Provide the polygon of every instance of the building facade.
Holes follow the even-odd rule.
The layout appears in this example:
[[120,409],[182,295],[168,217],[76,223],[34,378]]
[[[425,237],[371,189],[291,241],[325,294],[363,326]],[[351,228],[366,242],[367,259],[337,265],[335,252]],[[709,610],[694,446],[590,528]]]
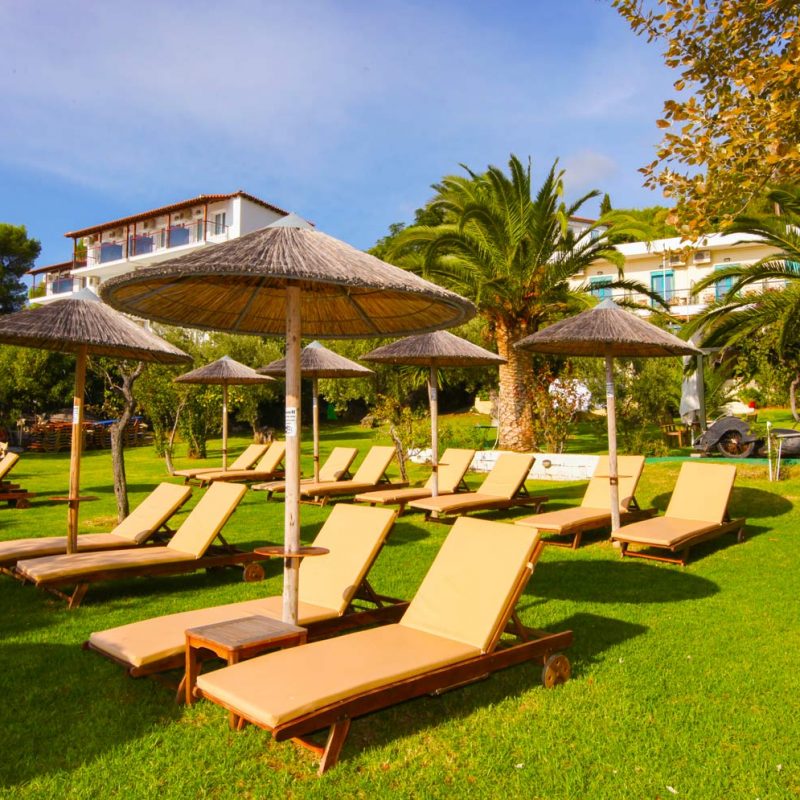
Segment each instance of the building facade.
[[261,228],[287,215],[286,211],[243,191],[228,194],[205,195],[79,230],[64,234],[73,241],[73,257],[71,261],[37,268],[30,271],[33,281],[32,296],[38,304],[64,298],[86,287],[96,291],[104,280],[216,243],[233,239]]

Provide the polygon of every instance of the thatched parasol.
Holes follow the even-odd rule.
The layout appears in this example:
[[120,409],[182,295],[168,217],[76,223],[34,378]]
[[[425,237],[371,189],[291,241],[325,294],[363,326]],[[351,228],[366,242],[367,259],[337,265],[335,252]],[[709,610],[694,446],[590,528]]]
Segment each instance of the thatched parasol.
[[[320,378],[362,378],[374,375],[373,371],[330,350],[315,340],[302,350],[300,361],[300,372],[302,377],[311,378],[312,384],[313,465],[315,482],[319,482],[319,403],[318,382]],[[266,375],[282,376],[286,375],[286,358],[274,361],[256,371]]]
[[[307,222],[292,214],[264,228],[230,241],[201,248],[192,253],[106,281],[101,288],[103,297],[113,306],[139,316],[178,325],[237,333],[286,336],[286,458],[285,549],[295,554],[299,547],[300,334],[322,338],[355,338],[402,335],[457,325],[474,316],[474,306],[463,298],[313,229]],[[297,621],[297,558],[284,559],[284,621]]]
[[262,384],[272,381],[272,378],[258,374],[254,369],[232,359],[226,355],[211,363],[174,378],[175,382],[196,384],[221,385],[223,389],[222,420],[222,465],[223,471],[227,470],[228,414],[228,386],[233,385],[241,385]]
[[615,357],[661,357],[700,354],[695,347],[626,310],[622,309],[608,298],[593,308],[554,324],[516,343],[516,347],[541,353],[595,357],[603,357],[605,361],[608,436],[609,440],[609,476],[611,499],[612,531],[618,530],[620,526],[617,455],[615,392],[611,360]]
[[442,367],[470,367],[503,364],[507,360],[447,331],[438,331],[409,337],[378,348],[363,356],[364,360],[382,363],[423,366],[429,367],[428,383],[431,418],[431,430],[432,496],[438,496],[438,381],[437,370]]
[[72,353],[77,355],[72,427],[67,552],[74,552],[77,547],[80,465],[83,435],[82,430],[86,365],[88,354],[161,363],[186,363],[191,361],[190,356],[101,302],[92,291],[85,289],[67,299],[55,301],[37,308],[13,313],[0,318],[0,343]]

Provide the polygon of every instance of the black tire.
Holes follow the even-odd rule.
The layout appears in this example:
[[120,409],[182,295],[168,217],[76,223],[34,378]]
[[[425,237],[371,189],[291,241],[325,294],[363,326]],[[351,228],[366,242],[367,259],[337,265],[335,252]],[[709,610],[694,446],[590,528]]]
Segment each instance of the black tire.
[[730,430],[721,436],[717,444],[717,449],[724,457],[733,458],[747,458],[752,454],[755,447],[755,442],[742,443],[742,433],[736,430]]

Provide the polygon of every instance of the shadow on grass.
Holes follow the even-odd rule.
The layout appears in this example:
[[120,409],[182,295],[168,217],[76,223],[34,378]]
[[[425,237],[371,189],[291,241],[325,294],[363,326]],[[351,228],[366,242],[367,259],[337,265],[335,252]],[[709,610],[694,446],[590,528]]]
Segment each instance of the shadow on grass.
[[[730,503],[730,512],[732,517],[743,516],[750,518],[756,518],[780,516],[790,512],[793,508],[792,502],[779,494],[760,489],[748,487],[734,487]],[[671,492],[660,494],[653,498],[652,505],[663,512],[667,507],[671,496]]]
[[574,602],[607,603],[667,603],[698,599],[714,595],[719,592],[719,587],[713,581],[678,569],[668,569],[639,561],[590,561],[565,560],[542,562],[537,566],[534,579],[525,595],[552,600],[568,600]]
[[[3,756],[0,760],[0,786],[12,786],[44,774],[73,769],[90,761],[100,754],[143,735],[152,729],[179,715],[179,708],[165,700],[156,687],[143,691],[141,684],[119,679],[118,668],[99,659],[91,658],[77,646],[46,644],[0,644],[0,684],[3,688]],[[12,691],[7,677],[12,675],[17,691]],[[116,680],[107,679],[113,670]]]

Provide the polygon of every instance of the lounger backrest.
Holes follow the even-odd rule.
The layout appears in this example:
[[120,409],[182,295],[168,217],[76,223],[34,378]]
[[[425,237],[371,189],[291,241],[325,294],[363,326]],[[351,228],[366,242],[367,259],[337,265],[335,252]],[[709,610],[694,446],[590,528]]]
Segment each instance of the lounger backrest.
[[[438,490],[440,494],[448,494],[456,491],[473,460],[475,455],[475,450],[466,449],[448,448],[442,455],[439,461],[438,480]],[[426,488],[432,488],[432,475],[426,483]]]
[[229,470],[241,470],[250,469],[259,458],[264,455],[268,448],[266,444],[250,444],[228,467]]
[[724,520],[730,496],[736,476],[736,466],[727,464],[706,464],[691,462],[684,462],[665,514],[667,517],[716,523],[720,523]]
[[244,495],[247,491],[247,485],[225,482],[213,482],[167,545],[168,548],[200,558],[223,527]]
[[273,441],[270,445],[266,452],[259,461],[255,469],[261,472],[266,472],[270,473],[276,471],[284,457],[286,448],[285,442],[281,441]]
[[0,479],[4,478],[11,470],[15,465],[19,459],[19,454],[12,452],[7,452],[0,462]]
[[141,544],[155,532],[178,510],[191,494],[191,487],[167,483],[162,483],[154,490],[120,523],[111,532],[136,544]]
[[355,482],[373,485],[379,483],[395,454],[395,448],[392,446],[373,446],[367,454],[352,479]]
[[[620,509],[625,511],[634,497],[637,486],[643,470],[645,460],[643,456],[619,456],[617,460],[617,467]],[[589,483],[581,503],[581,507],[611,509],[610,494],[608,456],[600,456],[592,478]]]
[[319,475],[319,482],[325,482],[338,481],[348,470],[357,455],[357,449],[349,447],[335,447],[320,468]]
[[501,453],[493,467],[484,480],[478,492],[487,495],[504,499],[511,499],[516,495],[524,483],[535,460],[534,454]]
[[375,508],[340,503],[335,506],[317,536],[314,545],[328,548],[330,552],[325,555],[302,560],[299,572],[299,599],[304,602],[335,610],[339,615],[345,611],[379,551],[394,522],[396,515],[393,509],[385,508]]
[[511,611],[520,583],[531,568],[539,533],[535,529],[461,516],[456,521],[400,623],[405,626],[472,645],[485,652],[496,638],[499,627],[504,625]]

